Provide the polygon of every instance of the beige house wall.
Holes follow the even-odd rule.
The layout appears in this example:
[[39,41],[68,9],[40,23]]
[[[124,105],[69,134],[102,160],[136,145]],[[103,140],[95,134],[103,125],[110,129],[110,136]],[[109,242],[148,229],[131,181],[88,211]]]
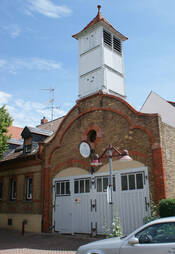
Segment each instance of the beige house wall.
[[161,128],[162,142],[163,152],[165,169],[166,181],[167,194],[167,198],[175,198],[175,128],[168,125],[164,123],[163,122]]
[[[27,224],[25,226],[25,232],[41,232],[41,230],[42,216],[39,214],[21,214],[7,213],[3,213],[1,214],[0,215],[0,228],[9,229],[15,230],[22,231],[22,225],[24,220],[28,221],[27,222]],[[8,225],[8,219],[12,219],[12,225]]]

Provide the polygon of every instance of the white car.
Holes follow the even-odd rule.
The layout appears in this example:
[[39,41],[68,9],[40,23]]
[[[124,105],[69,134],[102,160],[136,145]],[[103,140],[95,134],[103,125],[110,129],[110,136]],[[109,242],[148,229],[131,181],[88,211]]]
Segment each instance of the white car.
[[170,217],[166,218],[158,219],[146,224],[127,236],[119,238],[112,238],[93,242],[79,247],[76,254],[171,254],[175,253],[175,217]]

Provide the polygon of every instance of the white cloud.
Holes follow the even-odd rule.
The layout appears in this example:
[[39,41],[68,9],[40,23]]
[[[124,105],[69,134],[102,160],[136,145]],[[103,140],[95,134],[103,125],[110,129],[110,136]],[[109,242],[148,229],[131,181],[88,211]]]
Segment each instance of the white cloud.
[[20,34],[21,32],[21,30],[19,26],[15,24],[10,24],[12,25],[2,26],[1,25],[0,30],[5,33],[6,33],[13,39],[17,38]]
[[12,95],[4,92],[2,91],[0,91],[0,106],[5,105],[3,104],[9,103],[7,102],[11,99]]
[[[13,124],[15,126],[19,126],[23,127],[28,125],[29,126],[35,126],[39,124],[44,115],[50,122],[51,118],[51,108],[48,108],[48,105],[36,101],[24,100],[20,98],[14,99],[12,100],[12,95],[7,93],[3,91],[0,91],[0,106],[6,104],[6,107],[12,118],[14,119]],[[67,113],[63,110],[59,108],[55,108],[53,114],[54,112],[54,119],[64,115]]]
[[61,17],[70,15],[72,11],[68,7],[54,4],[51,0],[27,0],[28,4],[27,7],[26,12],[28,15],[32,15],[33,12],[37,12],[44,15],[48,17],[55,18],[59,18]]
[[74,103],[75,102],[68,102],[63,104],[65,105],[63,106],[68,107],[73,107]]
[[23,59],[16,58],[14,59],[10,59],[6,60],[4,59],[0,59],[0,71],[7,71],[11,73],[15,73],[20,70],[36,70],[43,71],[58,70],[61,68],[61,64],[58,62],[48,59],[37,58],[33,58]]
[[[30,126],[35,126],[41,123],[40,122],[44,115],[50,122],[51,118],[51,109],[47,109],[49,108],[44,104],[37,102],[30,101],[26,101],[22,99],[18,99],[14,101],[10,103],[12,104],[7,105],[7,109],[8,109],[10,114],[14,120],[13,126],[14,125],[23,127],[27,125]],[[66,114],[66,112],[60,109],[54,109],[54,118],[62,116]]]

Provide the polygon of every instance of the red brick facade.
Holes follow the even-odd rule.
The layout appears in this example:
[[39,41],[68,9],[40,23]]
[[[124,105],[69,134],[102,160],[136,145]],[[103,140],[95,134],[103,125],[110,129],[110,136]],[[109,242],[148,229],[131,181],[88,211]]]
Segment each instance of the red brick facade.
[[[161,142],[159,126],[159,116],[156,114],[145,114],[138,112],[134,109],[125,101],[120,98],[113,96],[100,93],[78,101],[71,111],[67,115],[62,122],[58,130],[52,140],[44,147],[44,151],[46,162],[47,174],[45,174],[47,186],[51,186],[52,181],[57,173],[69,167],[76,167],[83,168],[90,172],[90,159],[83,159],[80,154],[78,149],[79,145],[82,140],[87,140],[87,135],[90,130],[93,129],[97,132],[97,141],[92,144],[92,148],[100,155],[109,144],[116,146],[120,149],[127,149],[134,160],[141,162],[148,167],[149,175],[150,189],[153,199],[157,201],[166,197],[165,173],[161,149],[152,149],[158,142],[159,146]],[[44,227],[45,232],[52,224],[52,193],[47,190],[45,194]]]
[[[76,104],[64,118],[56,131],[54,136],[47,141],[41,143],[39,147],[39,152],[35,156],[21,160],[18,158],[1,163],[0,178],[7,183],[9,178],[13,174],[17,179],[18,188],[17,203],[9,203],[7,195],[0,203],[0,213],[7,213],[11,212],[20,213],[42,214],[42,231],[47,232],[52,228],[52,211],[53,207],[52,192],[53,178],[60,172],[70,167],[77,167],[86,170],[90,175],[90,158],[85,159],[80,155],[79,148],[79,144],[84,140],[89,142],[92,148],[96,153],[101,154],[108,145],[110,144],[122,150],[127,149],[132,159],[141,163],[148,167],[149,181],[149,185],[151,196],[157,202],[170,194],[166,192],[166,171],[164,157],[164,144],[162,140],[163,133],[161,127],[161,118],[156,114],[145,114],[138,112],[130,105],[121,98],[101,93],[99,93],[77,101]],[[24,187],[19,187],[25,177],[25,175],[32,175],[34,187],[33,192],[33,199],[31,203],[26,203],[23,201],[24,191]],[[96,132],[96,138],[94,142],[90,142],[88,134],[92,129]],[[99,167],[95,170],[98,171]]]

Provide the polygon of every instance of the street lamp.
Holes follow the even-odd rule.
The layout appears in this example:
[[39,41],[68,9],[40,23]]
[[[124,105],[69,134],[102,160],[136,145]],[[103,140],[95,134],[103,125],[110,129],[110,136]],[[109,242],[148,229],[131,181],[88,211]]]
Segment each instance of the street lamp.
[[[102,164],[101,160],[107,158],[109,159],[109,174],[110,174],[107,191],[108,203],[110,204],[111,208],[111,229],[112,231],[113,215],[113,196],[112,198],[113,190],[113,176],[112,171],[113,173],[112,166],[112,158],[114,157],[118,158],[116,159],[122,161],[128,161],[133,159],[129,156],[129,154],[127,150],[123,150],[121,153],[118,149],[111,145],[109,145],[100,156],[97,154],[95,154],[91,163],[91,167],[96,166],[102,165]],[[93,172],[93,170],[90,171]]]

